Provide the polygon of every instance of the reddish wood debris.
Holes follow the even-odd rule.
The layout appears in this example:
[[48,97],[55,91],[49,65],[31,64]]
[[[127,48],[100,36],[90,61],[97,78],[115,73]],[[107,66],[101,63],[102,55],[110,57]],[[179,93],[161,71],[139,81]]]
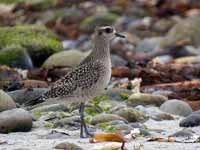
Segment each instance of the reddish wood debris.
[[160,90],[161,91],[168,91],[172,92],[167,96],[171,99],[179,99],[194,100],[199,100],[200,98],[200,80],[195,80],[191,81],[179,82],[174,83],[160,84],[151,85],[147,86],[142,86],[141,89],[142,92],[146,92],[149,93]]

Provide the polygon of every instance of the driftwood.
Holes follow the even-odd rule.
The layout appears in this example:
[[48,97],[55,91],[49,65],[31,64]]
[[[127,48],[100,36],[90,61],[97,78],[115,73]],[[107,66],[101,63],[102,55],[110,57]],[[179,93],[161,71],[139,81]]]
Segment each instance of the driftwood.
[[146,86],[142,86],[141,89],[142,93],[143,92],[151,93],[159,90],[160,91],[167,91],[169,92],[168,97],[171,99],[183,99],[191,101],[200,100],[200,80],[195,80],[191,81],[179,82],[174,83],[160,84]]
[[180,82],[189,80],[193,79],[197,79],[200,78],[200,64],[148,64],[146,67],[136,66],[132,69],[130,69],[127,67],[116,67],[112,68],[112,77],[127,77],[131,79],[136,78],[142,78],[143,82],[142,81],[142,85],[149,85],[156,84],[167,83]]

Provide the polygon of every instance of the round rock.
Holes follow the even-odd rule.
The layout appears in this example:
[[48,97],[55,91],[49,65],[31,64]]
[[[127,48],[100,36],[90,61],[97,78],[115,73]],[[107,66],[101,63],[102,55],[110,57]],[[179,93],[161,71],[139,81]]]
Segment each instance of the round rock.
[[2,90],[0,90],[0,112],[6,110],[13,109],[11,108],[16,108],[16,105],[12,98]]
[[148,116],[147,116],[143,113],[136,110],[132,108],[123,108],[118,111],[116,113],[120,116],[124,118],[128,121],[130,122],[145,121],[148,119]]
[[25,89],[12,91],[13,92],[8,92],[8,95],[10,95],[16,103],[22,104],[30,100],[32,100],[36,99],[49,89],[45,88],[34,88],[30,90]]
[[136,51],[141,52],[141,51],[144,52],[152,52],[159,48],[160,42],[162,38],[160,37],[155,37],[151,38],[147,38],[142,41],[137,45],[136,50]]
[[115,120],[122,120],[127,122],[127,120],[122,117],[118,116],[120,115],[110,114],[99,114],[95,116],[94,116],[91,121],[91,124],[95,125],[100,123],[107,122]]
[[20,108],[16,108],[16,109],[9,110],[1,112],[0,115],[0,133],[18,132],[25,132],[31,130],[32,126],[32,118],[28,111],[25,110]]
[[194,133],[193,135],[192,130],[189,130],[186,129],[179,131],[169,136],[170,137],[190,137],[194,136]]
[[55,146],[55,149],[59,149],[68,150],[82,150],[82,148],[77,145],[73,143],[66,142],[62,142],[64,143],[61,143]]
[[176,115],[183,116],[187,116],[191,114],[192,113],[192,109],[187,103],[180,100],[173,99],[175,100],[171,100],[167,101],[160,106],[160,108],[162,111]]
[[181,127],[190,127],[199,126],[200,124],[200,114],[197,114],[196,113],[189,115],[189,116],[182,120],[179,124]]
[[32,113],[37,112],[42,112],[57,111],[68,111],[68,108],[63,104],[49,104],[51,105],[46,105],[37,107],[31,110],[31,112],[34,112]]
[[131,106],[144,105],[152,105],[159,106],[167,100],[167,97],[160,95],[154,94],[140,93],[136,93],[134,94],[133,94],[129,97],[127,103],[129,103],[127,104]]
[[44,62],[43,66],[44,68],[48,68],[49,70],[49,68],[60,67],[74,67],[78,65],[88,54],[89,53],[84,53],[80,51],[76,50],[70,50],[66,51],[63,51],[55,54],[51,56]]

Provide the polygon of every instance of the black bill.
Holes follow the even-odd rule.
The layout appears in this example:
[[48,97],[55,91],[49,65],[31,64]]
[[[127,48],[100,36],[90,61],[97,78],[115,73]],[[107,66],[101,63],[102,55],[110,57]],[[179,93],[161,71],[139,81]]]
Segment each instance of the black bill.
[[116,36],[122,38],[127,38],[125,36],[119,33],[115,33]]

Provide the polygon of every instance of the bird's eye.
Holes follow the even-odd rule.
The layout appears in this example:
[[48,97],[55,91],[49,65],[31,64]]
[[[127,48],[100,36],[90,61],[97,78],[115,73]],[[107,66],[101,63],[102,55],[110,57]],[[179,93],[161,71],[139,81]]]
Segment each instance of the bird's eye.
[[113,29],[111,28],[105,28],[105,32],[108,33],[112,33],[113,31]]
[[102,31],[100,31],[99,30],[98,35],[102,35]]

